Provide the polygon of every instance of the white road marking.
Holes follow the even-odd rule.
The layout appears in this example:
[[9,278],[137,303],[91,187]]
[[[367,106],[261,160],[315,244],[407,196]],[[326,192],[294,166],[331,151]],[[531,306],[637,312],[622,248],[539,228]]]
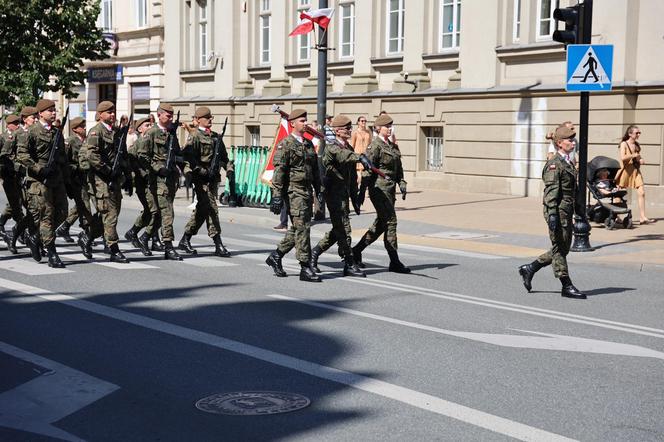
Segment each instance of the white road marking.
[[460,250],[441,248],[409,244],[399,244],[399,249],[422,251],[434,254],[438,254],[451,255],[471,258],[493,260],[509,258],[505,256],[487,254],[475,252],[471,252]]
[[[135,270],[154,269],[159,268],[155,266],[133,261],[126,263],[109,262],[109,255],[99,254],[93,254],[93,260],[90,261],[91,264],[98,265],[119,270]],[[72,255],[67,254],[63,254],[63,257],[67,257],[71,256],[75,257],[74,260],[80,260],[76,258],[82,258],[87,261],[87,259],[82,254],[72,253]],[[73,249],[58,247],[58,251],[69,252],[76,252],[76,249]]]
[[239,264],[230,260],[233,258],[219,258],[193,257],[188,257],[181,261],[185,264],[201,267],[209,268],[216,267],[229,267],[236,266]]
[[41,263],[38,263],[31,258],[23,259],[12,257],[8,258],[0,259],[0,269],[11,271],[31,276],[52,275],[71,273],[73,270],[53,268],[49,267],[45,258],[43,258]]
[[314,301],[280,295],[266,295],[270,298],[284,300],[361,317],[427,331],[505,347],[534,349],[590,353],[654,358],[664,360],[664,353],[640,346],[628,344],[552,334],[523,330],[517,330],[524,332],[542,336],[532,336],[482,333],[454,331],[388,317],[335,306]]
[[[59,302],[72,307],[195,342],[201,343],[254,358],[269,363],[388,398],[428,411],[452,418],[469,424],[524,441],[568,441],[573,440],[563,436],[471,408],[424,393],[361,375],[308,361],[207,333],[86,301],[66,295],[53,293],[46,290],[7,280],[0,278],[0,286],[12,291],[30,295],[50,301]],[[16,302],[31,302],[27,297],[15,297]]]
[[0,351],[50,370],[46,373],[13,389],[0,394],[0,426],[70,441],[81,441],[81,439],[56,427],[50,425],[119,389],[118,386],[91,376],[54,361],[41,357],[0,341]]

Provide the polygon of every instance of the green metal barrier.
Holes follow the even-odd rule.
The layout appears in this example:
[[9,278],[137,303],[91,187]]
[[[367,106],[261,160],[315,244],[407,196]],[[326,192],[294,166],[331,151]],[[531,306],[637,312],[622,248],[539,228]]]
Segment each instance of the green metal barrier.
[[[269,147],[265,146],[231,146],[229,153],[229,158],[234,162],[235,178],[235,193],[238,205],[250,207],[267,207],[271,200],[271,189],[269,185],[262,182],[261,177],[261,173],[268,161]],[[231,182],[227,182],[227,187],[222,198],[229,201],[230,188]]]

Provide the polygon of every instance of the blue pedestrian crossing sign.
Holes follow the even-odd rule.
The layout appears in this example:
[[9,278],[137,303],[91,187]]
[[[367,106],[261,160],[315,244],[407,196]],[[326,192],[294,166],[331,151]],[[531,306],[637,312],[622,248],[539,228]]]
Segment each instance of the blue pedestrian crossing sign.
[[612,77],[613,45],[567,45],[567,72],[566,91],[609,91],[612,87]]

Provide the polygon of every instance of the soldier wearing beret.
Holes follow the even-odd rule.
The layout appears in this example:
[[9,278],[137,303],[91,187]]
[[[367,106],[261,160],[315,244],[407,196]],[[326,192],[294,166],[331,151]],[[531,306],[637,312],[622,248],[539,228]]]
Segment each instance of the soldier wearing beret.
[[361,252],[384,233],[384,245],[390,258],[389,271],[399,273],[410,273],[410,269],[401,263],[398,256],[397,233],[397,218],[395,210],[396,192],[397,183],[404,199],[406,195],[406,183],[404,177],[400,150],[397,145],[390,141],[391,131],[393,120],[388,114],[382,114],[375,121],[375,126],[378,134],[367,148],[366,154],[370,161],[386,175],[387,179],[377,176],[373,176],[367,171],[363,172],[363,179],[367,184],[371,201],[376,210],[377,217],[373,224],[353,249],[354,260],[363,267]]
[[[49,266],[57,268],[65,267],[55,249],[55,229],[67,216],[67,201],[64,183],[68,176],[68,171],[63,139],[60,132],[52,126],[56,116],[55,102],[47,99],[42,99],[37,102],[36,108],[39,115],[39,122],[30,126],[26,134],[19,137],[17,149],[17,159],[27,171],[26,183],[29,211],[33,219],[34,225],[38,225],[42,243],[47,252]],[[35,232],[30,235],[30,244],[40,244],[40,239]],[[36,254],[34,248],[31,248],[34,260],[41,261],[41,253]],[[53,164],[48,164],[52,149],[56,149]]]
[[[364,155],[357,155],[348,141],[351,135],[352,123],[350,119],[343,115],[337,115],[331,120],[330,127],[335,136],[334,140],[327,139],[322,161],[324,172],[323,182],[325,199],[329,211],[332,227],[312,250],[312,268],[319,274],[318,263],[319,256],[333,245],[338,242],[339,253],[344,260],[343,276],[366,277],[364,273],[354,261],[351,248],[351,234],[349,198],[356,198],[357,190],[357,172],[356,163],[361,162],[366,163],[367,159]],[[359,212],[359,206],[353,201],[356,211]]]
[[137,152],[138,157],[143,167],[150,170],[150,183],[151,191],[156,199],[160,214],[162,235],[164,243],[165,259],[181,261],[182,257],[178,253],[173,246],[174,236],[173,223],[174,213],[173,204],[178,186],[179,174],[177,167],[167,168],[168,147],[171,136],[175,137],[173,148],[179,151],[173,119],[173,107],[166,103],[161,103],[157,111],[157,120],[155,125],[145,133],[145,142]]
[[[114,127],[115,117],[115,105],[109,101],[103,101],[98,104],[97,109],[99,120],[97,124],[90,129],[84,144],[83,158],[79,151],[79,164],[85,164],[84,168],[89,167],[88,178],[94,188],[94,192],[97,212],[101,217],[103,228],[103,237],[109,249],[111,262],[128,263],[129,261],[119,248],[118,241],[117,224],[121,206],[122,197],[121,186],[124,174],[128,173],[123,168],[113,171],[113,167],[119,147],[115,141],[116,136]],[[93,222],[90,228],[90,235],[86,238],[82,238],[80,244],[87,258],[91,258],[91,244],[94,239],[102,235],[98,222]],[[118,158],[119,163],[126,168],[126,158]]]
[[277,147],[274,157],[274,173],[272,182],[273,194],[270,210],[276,214],[280,214],[283,205],[287,204],[291,221],[291,225],[284,238],[265,261],[273,269],[277,277],[287,277],[281,262],[283,256],[295,246],[297,258],[301,265],[300,280],[311,282],[321,282],[320,278],[311,267],[310,229],[312,213],[313,191],[318,198],[320,194],[320,181],[317,156],[312,143],[303,137],[307,119],[307,112],[302,109],[294,109],[290,114],[288,119],[293,131]]
[[[217,141],[220,135],[211,130],[213,117],[209,108],[203,106],[196,109],[194,116],[195,126],[192,130],[185,150],[185,174],[191,174],[197,201],[196,206],[185,228],[184,234],[179,243],[179,249],[186,253],[196,255],[196,251],[191,245],[190,241],[193,235],[196,235],[204,221],[207,225],[208,236],[212,238],[215,246],[215,255],[221,257],[229,257],[230,253],[223,245],[220,234],[221,230],[217,204],[218,184],[220,180],[220,173],[211,169]],[[228,168],[228,156],[226,152],[222,157],[221,167]]]
[[[133,174],[134,185],[136,194],[143,207],[130,230],[125,233],[125,237],[146,256],[153,256],[149,246],[149,241],[159,229],[160,225],[160,221],[159,208],[155,196],[150,190],[150,169],[143,166],[138,158],[138,152],[142,150],[147,142],[146,133],[153,126],[148,116],[137,121],[135,126],[138,137],[133,145],[128,148],[128,159],[130,168]],[[145,227],[144,233],[139,237],[138,232]]]
[[536,272],[546,266],[552,264],[555,277],[559,279],[562,285],[561,296],[578,299],[586,299],[586,295],[579,291],[573,284],[570,278],[566,257],[569,251],[572,239],[572,220],[574,211],[577,186],[577,179],[576,170],[569,155],[574,151],[576,132],[571,128],[563,125],[557,128],[552,139],[557,148],[557,153],[545,163],[542,173],[542,177],[545,186],[543,194],[543,206],[544,218],[547,223],[552,247],[531,263],[519,267],[518,271],[522,278],[524,286],[530,293],[532,286],[532,280]]

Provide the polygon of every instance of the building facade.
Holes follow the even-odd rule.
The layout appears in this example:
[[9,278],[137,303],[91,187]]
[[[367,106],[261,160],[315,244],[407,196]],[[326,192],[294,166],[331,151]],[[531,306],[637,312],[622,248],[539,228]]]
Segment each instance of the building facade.
[[[552,17],[555,6],[569,6],[572,0],[329,0],[335,11],[328,32],[328,114],[344,113],[354,119],[364,114],[371,123],[383,109],[394,117],[398,142],[402,151],[407,180],[418,187],[518,195],[541,194],[541,171],[549,145],[544,135],[564,120],[579,121],[579,94],[565,92],[566,48],[550,39],[556,25]],[[288,38],[288,34],[297,24],[300,11],[319,7],[316,0],[175,0],[164,11],[164,78],[161,98],[173,103],[189,117],[197,105],[208,105],[216,115],[229,115],[229,139],[232,144],[271,144],[279,118],[269,110],[274,102],[286,110],[305,106],[314,120],[316,112],[317,64],[316,33]],[[590,95],[589,159],[599,154],[617,158],[619,141],[628,124],[640,125],[648,204],[664,205],[664,65],[656,62],[664,53],[664,42],[658,20],[664,16],[664,2],[657,0],[595,0],[592,43],[614,45],[613,90]]]

